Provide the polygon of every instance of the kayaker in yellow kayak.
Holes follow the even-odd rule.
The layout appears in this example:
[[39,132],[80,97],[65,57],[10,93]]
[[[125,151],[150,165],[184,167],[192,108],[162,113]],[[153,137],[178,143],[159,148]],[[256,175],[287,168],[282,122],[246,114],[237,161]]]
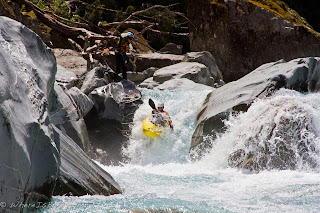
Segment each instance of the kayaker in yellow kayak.
[[158,106],[158,108],[153,109],[152,113],[152,117],[153,117],[151,122],[158,126],[166,126],[164,125],[169,124],[170,128],[173,130],[172,120],[171,119],[169,115],[165,110],[164,112],[164,103],[159,103]]

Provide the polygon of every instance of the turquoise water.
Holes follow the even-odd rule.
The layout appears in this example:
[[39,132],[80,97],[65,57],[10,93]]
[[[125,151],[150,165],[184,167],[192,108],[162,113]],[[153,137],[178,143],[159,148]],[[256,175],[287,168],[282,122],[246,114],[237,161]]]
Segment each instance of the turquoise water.
[[[184,212],[320,212],[320,174],[318,168],[310,168],[298,161],[297,170],[270,170],[253,173],[243,170],[229,168],[227,162],[228,155],[236,148],[243,147],[245,139],[269,123],[276,122],[279,117],[283,116],[298,119],[302,117],[310,117],[308,127],[313,130],[307,134],[309,142],[314,144],[316,150],[319,150],[320,116],[320,94],[301,95],[295,92],[284,90],[280,91],[274,98],[256,102],[247,112],[230,118],[227,123],[229,131],[215,139],[213,149],[202,160],[195,162],[191,162],[188,156],[188,152],[195,123],[196,114],[209,91],[198,92],[182,91],[159,91],[143,89],[142,91],[145,103],[136,112],[132,128],[132,133],[129,145],[123,149],[123,154],[130,158],[130,162],[124,162],[122,166],[101,166],[112,175],[122,188],[124,193],[120,195],[107,196],[87,196],[77,197],[55,196],[50,206],[41,212]],[[151,110],[147,103],[149,96],[157,103],[161,101],[165,102],[165,109],[172,118],[175,130],[171,133],[170,130],[158,139],[151,140],[142,133],[141,126],[143,119],[150,114]],[[309,153],[314,156],[315,161],[319,160],[319,152]],[[261,131],[261,138],[265,137]]]

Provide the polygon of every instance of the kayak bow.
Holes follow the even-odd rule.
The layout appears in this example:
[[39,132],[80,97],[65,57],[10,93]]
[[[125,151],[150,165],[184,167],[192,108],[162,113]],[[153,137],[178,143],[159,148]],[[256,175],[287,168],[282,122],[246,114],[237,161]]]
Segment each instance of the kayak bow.
[[160,137],[160,136],[163,132],[163,127],[160,127],[154,124],[150,121],[151,116],[150,116],[144,120],[142,126],[144,134],[145,134],[149,137],[153,138]]

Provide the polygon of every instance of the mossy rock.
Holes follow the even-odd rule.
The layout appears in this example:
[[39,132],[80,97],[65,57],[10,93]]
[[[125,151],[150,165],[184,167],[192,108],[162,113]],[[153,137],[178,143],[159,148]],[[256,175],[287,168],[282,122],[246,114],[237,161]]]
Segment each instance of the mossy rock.
[[302,26],[306,28],[312,33],[319,39],[320,39],[320,33],[319,33],[312,29],[312,26],[302,17],[295,11],[289,7],[288,6],[287,4],[282,1],[278,0],[245,0],[248,2],[255,5],[270,11],[275,14],[276,14],[282,18],[298,26]]

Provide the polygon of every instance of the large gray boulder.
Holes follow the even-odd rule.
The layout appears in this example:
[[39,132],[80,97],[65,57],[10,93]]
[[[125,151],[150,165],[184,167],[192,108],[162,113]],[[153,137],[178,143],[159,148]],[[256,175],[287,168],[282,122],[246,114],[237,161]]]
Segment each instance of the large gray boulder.
[[136,87],[134,83],[128,80],[123,80],[120,82],[114,82],[102,87],[98,88],[91,92],[89,96],[92,100],[94,104],[94,107],[85,118],[86,123],[88,127],[89,138],[91,143],[94,158],[105,164],[117,164],[125,159],[122,157],[121,152],[123,146],[127,140],[130,122],[132,122],[134,114],[136,110],[142,102],[140,92]]
[[50,200],[54,189],[58,171],[60,158],[59,151],[59,144],[54,141],[52,136],[53,132],[48,115],[54,101],[53,89],[54,81],[54,77],[57,69],[54,55],[50,49],[46,47],[38,36],[21,24],[6,17],[0,17],[0,94],[0,147],[0,198],[1,202],[7,204],[1,211],[4,212],[20,212],[25,207],[22,205],[18,205],[14,208],[10,208],[10,204],[37,204],[37,202],[46,202]]
[[110,175],[90,159],[86,154],[71,138],[66,135],[60,130],[54,126],[55,140],[60,143],[61,151],[61,161],[59,173],[55,189],[54,190],[54,195],[67,195],[80,196],[89,194],[92,195],[96,194],[107,195],[117,194],[121,193],[121,188]]
[[223,80],[223,78],[222,74],[217,65],[215,59],[210,52],[206,51],[201,51],[203,52],[192,52],[186,53],[184,58],[183,61],[186,62],[197,62],[205,65],[209,70],[209,72],[216,82],[220,81],[218,80]]
[[195,83],[194,81],[184,78],[180,78],[182,79],[173,79],[166,81],[160,85],[155,87],[155,89],[164,90],[178,90],[191,91],[195,91],[214,90],[214,88],[212,87],[201,84]]
[[[212,146],[209,141],[204,140],[204,136],[210,135],[214,139],[218,133],[225,131],[225,125],[223,120],[227,118],[230,113],[238,111],[246,111],[250,106],[252,102],[258,98],[263,98],[271,96],[274,92],[280,88],[286,88],[302,92],[318,92],[320,89],[319,84],[320,78],[319,74],[320,70],[320,58],[315,58],[311,57],[309,58],[296,59],[289,62],[282,60],[266,64],[261,66],[244,77],[236,81],[228,83],[222,87],[215,90],[209,94],[198,115],[197,126],[192,137],[191,150],[194,155],[196,153],[192,151],[200,151],[200,156],[202,149]],[[243,157],[243,151],[232,154],[234,155],[229,159],[238,159]],[[248,158],[240,160],[243,162],[252,157],[252,155],[244,155]],[[235,165],[235,163],[230,164]]]
[[[34,212],[36,207],[50,201],[56,186],[57,178],[67,180],[71,183],[80,182],[76,173],[70,174],[62,171],[80,171],[83,165],[88,165],[84,170],[86,175],[81,176],[89,183],[84,187],[73,183],[72,187],[76,190],[82,190],[83,194],[90,193],[109,195],[120,192],[117,184],[105,174],[89,161],[71,139],[63,141],[64,133],[56,129],[52,122],[57,121],[51,113],[57,110],[57,96],[54,90],[55,76],[57,70],[55,57],[51,50],[45,46],[38,36],[21,24],[6,17],[0,17],[0,88],[0,139],[0,144],[2,148],[0,152],[0,188],[1,212]],[[60,152],[64,148],[66,152],[62,151],[65,162],[61,158]],[[65,165],[74,164],[66,169]],[[66,193],[73,192],[66,189]],[[107,192],[103,189],[111,189]],[[61,167],[61,162],[65,163]],[[59,147],[62,143],[63,148]]]
[[90,150],[90,143],[86,125],[84,120],[84,116],[90,111],[93,106],[93,102],[83,93],[79,89],[74,87],[66,91],[56,83],[54,88],[57,96],[57,104],[55,111],[51,112],[51,122],[57,126],[61,130],[75,141],[85,152],[89,154]]
[[[176,64],[165,67],[162,68],[157,70],[154,74],[152,78],[156,83],[161,84],[166,81],[168,80],[180,78],[186,78],[191,80],[197,83],[213,86],[214,82],[213,78],[211,78],[211,76],[207,67],[203,64],[202,64],[195,62],[183,62]],[[143,81],[141,85],[142,85],[146,84]]]
[[193,24],[189,25],[190,34],[189,38],[191,51],[210,51],[215,58],[218,66],[222,73],[225,82],[237,80],[263,64],[282,59],[288,61],[300,57],[320,56],[320,46],[319,33],[313,31],[306,21],[285,4],[281,1],[272,1],[272,5],[267,1],[255,1],[239,0],[235,1],[217,0],[218,1],[202,0],[200,4],[198,0],[187,0],[188,9],[188,17]]
[[101,87],[108,84],[109,82],[109,80],[106,74],[110,69],[106,67],[98,67],[94,68],[86,74],[82,85],[81,87],[81,91],[87,95],[91,92],[96,88]]
[[122,80],[119,82],[113,82],[105,86],[97,88],[90,93],[89,96],[93,102],[95,108],[99,115],[100,119],[112,119],[116,120],[120,122],[131,122],[133,118],[133,115],[135,111],[142,102],[141,97],[142,96],[140,92],[136,87],[134,83],[128,80]]
[[59,65],[57,65],[57,72],[55,78],[57,84],[66,89],[70,89],[71,87],[75,86],[76,82],[80,81],[79,80],[75,73],[72,72]]

